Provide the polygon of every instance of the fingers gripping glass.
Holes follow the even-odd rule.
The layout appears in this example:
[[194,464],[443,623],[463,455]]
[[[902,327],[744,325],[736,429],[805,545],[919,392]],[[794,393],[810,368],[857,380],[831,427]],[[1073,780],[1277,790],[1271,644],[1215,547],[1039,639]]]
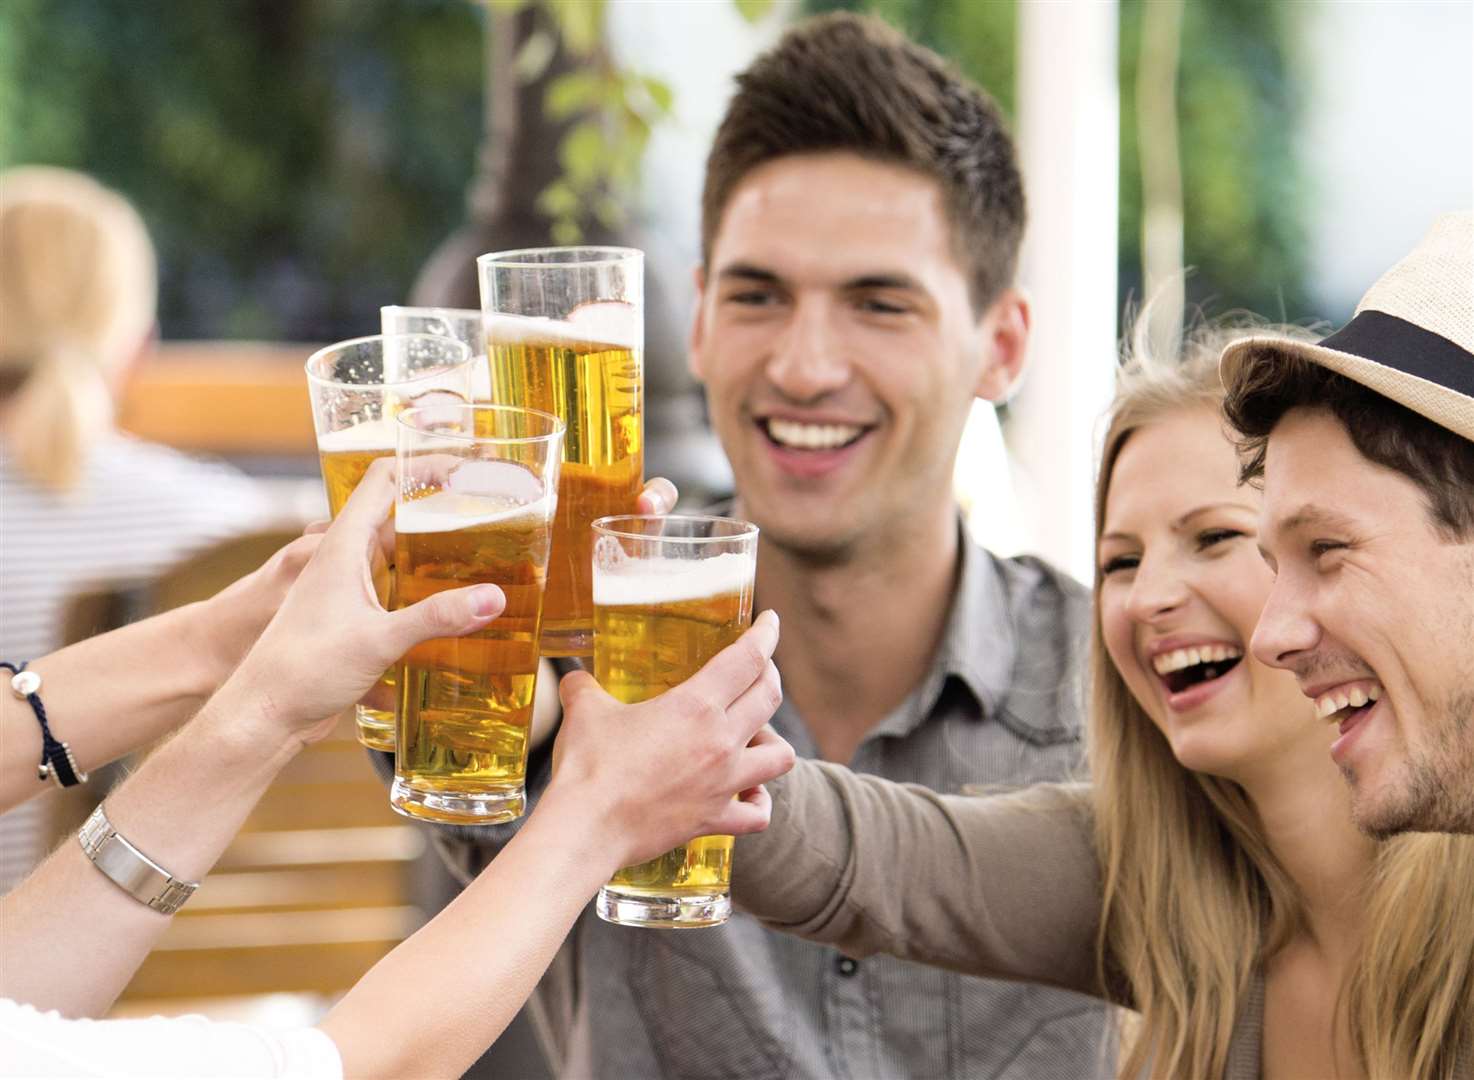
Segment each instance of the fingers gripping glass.
[[[394,456],[396,443],[394,419],[400,411],[423,403],[469,403],[480,358],[467,344],[444,336],[417,333],[379,335],[343,341],[316,351],[307,361],[306,368],[321,466],[331,513],[335,518],[374,459]],[[358,740],[366,746],[387,752],[394,749],[395,702],[397,693],[390,670],[355,710]],[[393,571],[386,567],[376,584],[381,603],[389,605]]]
[[[647,700],[683,682],[736,638],[751,624],[758,528],[747,522],[717,516],[609,516],[593,523],[594,664],[597,681],[613,696],[627,703]],[[732,836],[699,836],[650,861],[621,869],[600,891],[595,910],[605,921],[644,927],[696,927],[722,924],[730,915]]]
[[405,607],[445,590],[481,583],[497,584],[506,596],[505,611],[482,630],[463,636],[430,639],[410,649],[398,667],[399,702],[391,806],[407,816],[446,823],[489,824],[512,820],[523,814],[526,765],[563,426],[556,416],[528,409],[483,405],[432,405],[403,412],[398,419],[397,496],[395,521],[396,607]]

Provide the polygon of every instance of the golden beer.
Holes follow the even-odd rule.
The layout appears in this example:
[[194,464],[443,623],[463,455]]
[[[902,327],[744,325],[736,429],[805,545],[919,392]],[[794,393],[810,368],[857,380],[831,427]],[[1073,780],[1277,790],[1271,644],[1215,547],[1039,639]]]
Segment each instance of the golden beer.
[[406,607],[440,591],[480,583],[495,583],[506,594],[506,611],[480,632],[461,637],[432,639],[415,647],[400,661],[395,781],[390,802],[408,816],[453,823],[509,821],[521,815],[532,705],[537,670],[541,606],[550,544],[546,501],[520,506],[498,497],[439,491],[398,506],[396,525],[396,607]]
[[[395,436],[391,419],[379,419],[336,431],[320,437],[318,441],[321,468],[331,516],[335,518],[356,488],[371,463],[380,457],[392,457],[395,452]],[[370,748],[390,752],[394,750],[395,715],[392,707],[381,708],[360,704],[355,711],[359,741]],[[394,701],[397,694],[394,668],[384,673],[371,694],[371,699],[387,706]],[[379,601],[389,606],[392,571],[385,566],[375,580]]]
[[583,337],[575,325],[546,319],[497,316],[488,321],[488,348],[493,400],[554,413],[566,426],[542,632],[542,653],[552,656],[587,656],[592,650],[593,605],[591,580],[592,520],[607,515],[632,513],[641,489],[643,470],[642,350],[629,344],[613,344]]
[[[630,704],[651,698],[685,681],[716,653],[738,638],[751,621],[754,561],[752,555],[732,552],[683,563],[660,559],[626,560],[616,573],[595,576],[595,675],[602,687],[619,700]],[[697,837],[657,858],[619,870],[600,894],[602,898],[692,901],[698,914],[639,920],[642,925],[710,926],[725,921],[734,839],[730,836]],[[717,906],[708,918],[700,915],[704,899]]]
[[[477,369],[468,345],[432,334],[389,334],[351,339],[330,345],[312,354],[305,364],[322,470],[331,515],[336,518],[374,460],[395,455],[397,437],[394,416],[407,406],[436,403],[463,403],[469,400]],[[355,709],[358,740],[368,747],[385,751],[393,751],[395,687],[393,670],[387,671]],[[387,606],[391,601],[392,567],[383,567],[374,580],[379,600]]]

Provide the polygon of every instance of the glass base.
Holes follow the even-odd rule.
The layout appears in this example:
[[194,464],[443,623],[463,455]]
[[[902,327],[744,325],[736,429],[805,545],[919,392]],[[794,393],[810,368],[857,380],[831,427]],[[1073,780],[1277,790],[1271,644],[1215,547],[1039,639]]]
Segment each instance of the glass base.
[[625,893],[606,886],[600,889],[595,904],[596,914],[606,922],[627,926],[680,929],[718,926],[727,922],[732,910],[729,892],[661,896]]
[[593,653],[593,627],[551,628],[545,626],[540,634],[539,643],[539,652],[543,657],[591,657]]
[[525,792],[521,785],[503,790],[468,794],[416,789],[397,775],[390,789],[390,805],[396,812],[411,818],[445,824],[468,825],[485,825],[505,823],[520,818],[525,811]]
[[395,751],[395,733],[396,719],[395,714],[356,705],[355,712],[356,716],[357,738],[362,745],[371,749],[389,752]]

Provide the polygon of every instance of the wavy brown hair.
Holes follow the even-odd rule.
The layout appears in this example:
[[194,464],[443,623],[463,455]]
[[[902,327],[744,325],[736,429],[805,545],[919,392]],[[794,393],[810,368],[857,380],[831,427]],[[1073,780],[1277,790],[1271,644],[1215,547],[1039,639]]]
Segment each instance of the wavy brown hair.
[[[1089,755],[1104,899],[1097,951],[1102,982],[1141,1013],[1139,1028],[1124,1051],[1121,1075],[1209,1079],[1223,1076],[1236,1020],[1244,1008],[1256,972],[1305,925],[1305,906],[1297,886],[1270,850],[1252,802],[1236,783],[1186,769],[1128,688],[1106,652],[1100,620],[1100,575],[1097,569],[1091,652]],[[1359,1069],[1371,1080],[1454,1080],[1457,1055],[1474,1047],[1474,838],[1413,834],[1381,844],[1365,887],[1366,933],[1338,997],[1337,1023],[1346,1025]],[[1245,333],[1244,328],[1200,327],[1186,337],[1180,363],[1154,363],[1145,347],[1140,320],[1109,417],[1095,493],[1095,521],[1100,534],[1114,465],[1135,430],[1184,409],[1218,408],[1224,396],[1216,361],[1224,345]]]

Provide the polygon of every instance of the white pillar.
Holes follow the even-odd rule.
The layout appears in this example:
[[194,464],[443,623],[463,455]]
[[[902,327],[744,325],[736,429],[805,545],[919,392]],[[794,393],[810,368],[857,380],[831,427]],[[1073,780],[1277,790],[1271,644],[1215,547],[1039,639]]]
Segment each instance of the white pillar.
[[1113,392],[1116,350],[1119,115],[1117,42],[1118,8],[1114,0],[1021,0],[1019,7],[1017,136],[1030,208],[1020,276],[1034,303],[1029,368],[1010,408],[1006,433],[1017,471],[1016,484],[1031,548],[1088,583],[1093,563],[1092,489],[1099,420]]

